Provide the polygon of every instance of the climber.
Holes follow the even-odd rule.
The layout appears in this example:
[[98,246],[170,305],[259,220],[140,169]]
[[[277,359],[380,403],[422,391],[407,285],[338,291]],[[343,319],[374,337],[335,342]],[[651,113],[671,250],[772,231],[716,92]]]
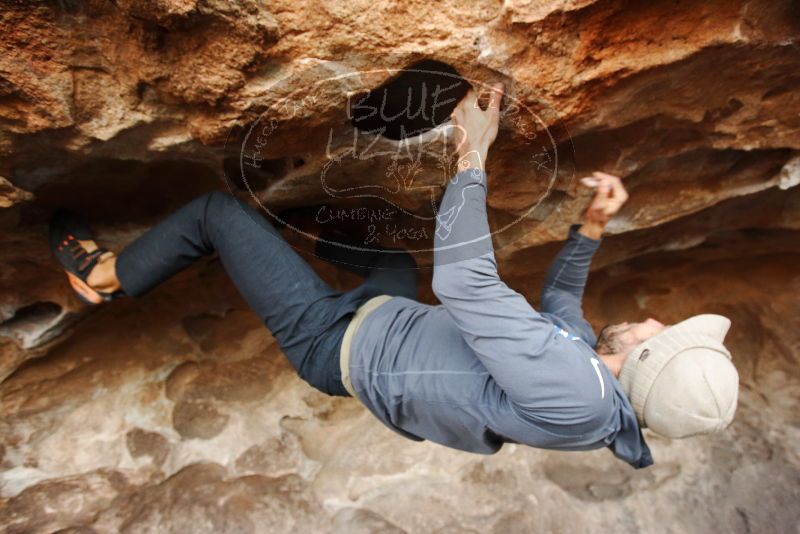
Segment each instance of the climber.
[[441,204],[434,242],[433,290],[441,305],[428,305],[416,301],[416,272],[414,258],[400,250],[363,251],[334,246],[320,239],[318,254],[366,276],[360,287],[342,293],[326,285],[261,214],[229,194],[214,191],[190,202],[116,254],[97,246],[88,228],[77,217],[60,212],[51,220],[51,245],[79,296],[94,304],[124,296],[141,296],[202,256],[216,252],[235,286],[270,330],[301,378],[329,395],[354,396],[388,427],[411,440],[428,440],[457,449],[486,454],[496,453],[506,441],[562,451],[605,448],[638,469],[654,462],[641,427],[674,439],[723,429],[731,422],[737,402],[738,376],[723,341],[731,321],[719,315],[702,314],[668,327],[653,319],[603,328],[598,340],[582,314],[581,301],[592,256],[599,246],[605,225],[628,198],[620,178],[598,172],[583,184],[597,188],[581,223],[570,226],[567,242],[546,273],[539,312],[499,278],[486,214],[487,176],[484,168],[489,148],[497,136],[503,87],[492,86],[488,106],[482,110],[475,90],[470,90],[450,116],[460,169],[448,183]]

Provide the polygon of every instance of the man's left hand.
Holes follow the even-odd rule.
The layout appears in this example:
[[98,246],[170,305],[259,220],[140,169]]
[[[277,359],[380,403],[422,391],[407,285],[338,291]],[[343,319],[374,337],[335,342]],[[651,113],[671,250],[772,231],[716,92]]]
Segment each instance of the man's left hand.
[[593,239],[599,239],[606,225],[621,208],[629,196],[618,176],[596,171],[592,177],[582,179],[583,184],[598,188],[593,198],[583,217],[583,222],[579,232]]

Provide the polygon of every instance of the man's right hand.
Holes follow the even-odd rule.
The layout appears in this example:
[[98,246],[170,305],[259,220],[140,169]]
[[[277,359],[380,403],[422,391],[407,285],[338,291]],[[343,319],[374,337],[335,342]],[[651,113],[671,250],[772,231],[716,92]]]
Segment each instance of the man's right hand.
[[489,148],[497,136],[500,114],[499,110],[504,91],[504,87],[502,83],[492,85],[490,98],[486,111],[482,110],[478,101],[478,94],[471,88],[464,97],[453,110],[451,118],[455,131],[455,138],[459,160],[458,165],[459,170],[470,168],[484,169],[484,167]]
[[618,212],[629,197],[619,177],[602,172],[596,171],[591,178],[585,178],[581,181],[586,185],[597,188],[595,195],[583,216],[583,222],[579,232],[593,239],[600,239],[604,228],[614,215]]

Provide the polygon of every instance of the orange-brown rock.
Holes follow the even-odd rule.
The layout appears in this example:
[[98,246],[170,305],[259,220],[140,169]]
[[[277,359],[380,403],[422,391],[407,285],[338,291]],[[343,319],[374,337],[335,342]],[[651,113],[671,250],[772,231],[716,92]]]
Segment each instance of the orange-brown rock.
[[[6,532],[292,532],[598,532],[786,532],[799,524],[800,280],[800,12],[796,1],[616,2],[605,0],[430,2],[212,2],[200,0],[5,2],[0,14],[0,530]],[[90,310],[77,300],[48,251],[45,223],[54,207],[67,206],[87,215],[103,245],[118,251],[158,219],[202,191],[228,188],[263,205],[298,249],[308,251],[319,228],[330,226],[413,250],[422,267],[429,266],[433,215],[452,166],[447,112],[467,86],[503,80],[507,91],[500,132],[488,162],[490,215],[502,277],[536,304],[544,269],[591,196],[577,179],[596,168],[621,175],[632,198],[609,228],[587,288],[585,308],[593,326],[653,316],[668,323],[699,312],[723,313],[734,321],[728,340],[743,382],[737,418],[724,434],[670,442],[647,432],[657,464],[636,472],[604,452],[558,453],[510,445],[488,458],[401,439],[379,423],[354,400],[327,398],[302,382],[211,257],[139,300],[124,299]],[[416,99],[427,89],[421,117],[369,118],[369,95],[401,109],[408,88]],[[357,279],[309,256],[309,261],[336,287],[351,287]],[[429,269],[422,268],[419,297],[433,304]],[[364,131],[384,126],[384,136]]]

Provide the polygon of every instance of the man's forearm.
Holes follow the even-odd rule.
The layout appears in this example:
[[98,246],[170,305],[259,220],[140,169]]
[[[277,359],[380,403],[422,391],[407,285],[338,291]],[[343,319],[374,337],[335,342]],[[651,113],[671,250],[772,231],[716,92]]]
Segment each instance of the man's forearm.
[[478,167],[468,167],[460,169],[448,182],[436,219],[436,229],[434,239],[434,273],[441,266],[468,259],[478,258],[493,252],[493,248],[486,210],[486,173]]
[[[545,277],[543,288],[543,294],[554,289],[565,291],[571,294],[577,299],[576,303],[579,307],[587,279],[592,258],[600,243],[600,238],[595,239],[582,231],[586,225],[579,226],[577,224],[570,227],[568,239],[551,264]],[[590,225],[589,230],[594,230]],[[545,305],[543,298],[543,310]]]

